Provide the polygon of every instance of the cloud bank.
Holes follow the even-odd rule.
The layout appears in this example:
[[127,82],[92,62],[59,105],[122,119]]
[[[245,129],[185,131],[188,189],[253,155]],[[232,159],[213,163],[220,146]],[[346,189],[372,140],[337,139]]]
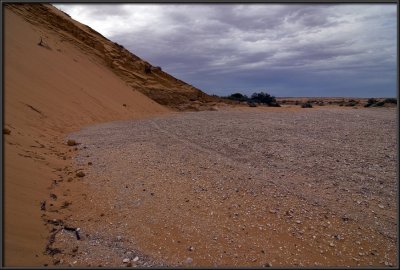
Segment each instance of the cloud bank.
[[321,96],[388,97],[396,96],[397,48],[397,13],[395,4],[304,4],[300,5],[288,4],[132,4],[56,4],[55,6],[69,14],[73,18],[91,27],[113,41],[117,42],[135,54],[175,76],[197,87],[210,94],[227,95],[238,91],[247,94],[262,90],[277,96]]

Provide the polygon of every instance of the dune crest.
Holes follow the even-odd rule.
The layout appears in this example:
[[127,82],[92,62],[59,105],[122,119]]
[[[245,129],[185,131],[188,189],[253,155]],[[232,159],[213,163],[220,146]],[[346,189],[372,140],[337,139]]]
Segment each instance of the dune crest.
[[[109,40],[91,28],[74,20],[67,14],[50,5],[40,4],[16,5],[11,6],[13,11],[23,16],[30,23],[36,25],[55,31],[65,39],[79,48],[86,53],[97,56],[96,60],[101,63],[109,67],[115,74],[126,82],[129,86],[143,93],[159,103],[176,109],[181,110],[196,108],[193,104],[194,101],[201,106],[210,106],[206,103],[215,101],[215,98],[211,97],[200,90],[162,71],[161,67],[154,67],[148,62],[143,60],[130,52],[121,45]],[[150,68],[146,73],[146,67]]]

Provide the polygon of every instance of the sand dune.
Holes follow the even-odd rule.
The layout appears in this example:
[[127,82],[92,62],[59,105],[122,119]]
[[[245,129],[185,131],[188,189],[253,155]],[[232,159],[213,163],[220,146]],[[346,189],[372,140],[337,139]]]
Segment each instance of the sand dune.
[[[60,16],[68,17],[50,5],[32,4],[30,5],[6,5],[4,15],[4,119],[3,128],[11,131],[10,135],[4,135],[4,151],[5,225],[4,229],[5,245],[5,265],[10,266],[28,266],[45,264],[48,259],[43,254],[48,235],[41,218],[40,202],[47,197],[53,180],[62,181],[55,173],[71,163],[74,152],[65,145],[64,134],[78,129],[84,125],[120,119],[142,118],[170,112],[170,110],[147,97],[132,85],[140,86],[142,82],[134,76],[130,85],[107,66],[99,51],[93,49],[75,37],[82,33],[70,26],[79,24],[70,20],[66,27],[72,30],[72,35],[52,22],[63,22]],[[95,45],[107,47],[106,41],[101,40]],[[42,37],[43,46],[37,45]],[[41,9],[47,13],[37,13]]]
[[[66,14],[47,4],[5,4],[4,19],[4,121],[3,125],[4,151],[4,266],[79,265],[126,265],[124,244],[140,248],[144,254],[137,263],[141,266],[190,263],[194,265],[270,265],[270,258],[275,258],[274,265],[297,265],[312,252],[316,262],[349,265],[394,265],[395,250],[393,185],[394,156],[385,152],[393,148],[393,109],[374,114],[365,110],[360,115],[349,108],[345,113],[316,106],[310,113],[289,101],[282,108],[249,107],[245,104],[225,107],[226,112],[188,113],[170,118],[176,110],[208,110],[218,102],[198,89],[158,69],[146,73],[144,68],[150,64],[86,26],[73,20]],[[325,119],[332,118],[332,123],[339,125],[338,118],[358,120],[359,116],[375,125],[363,143],[368,146],[375,139],[385,137],[389,131],[392,137],[369,152],[386,174],[378,187],[391,192],[374,195],[373,213],[354,222],[333,208],[331,216],[321,210],[315,212],[318,216],[299,222],[291,214],[303,212],[299,197],[280,190],[279,184],[287,169],[282,157],[303,161],[303,174],[308,177],[320,177],[304,159],[319,164],[314,155],[321,149],[316,142],[327,138],[316,136],[312,126],[322,127],[320,134],[333,135],[322,128]],[[251,160],[273,162],[276,171],[269,171],[274,187],[259,195],[255,180],[264,181],[264,176],[255,175],[256,170],[249,166]],[[73,234],[63,231],[58,242],[51,238],[55,228],[64,228],[66,222],[75,227],[81,225],[83,234],[78,253]],[[293,237],[304,238],[301,243],[314,243],[303,237],[311,237],[319,232],[323,246],[298,251]],[[255,233],[251,242],[244,227],[265,230],[264,225],[275,227],[281,234],[271,234],[272,240]],[[342,260],[331,242],[339,229],[348,234],[343,243],[343,254],[349,255]],[[88,128],[90,134],[78,130],[89,125],[118,120],[150,118],[157,120],[135,121],[130,127],[112,123]],[[142,206],[142,212],[131,213],[129,209],[140,205],[129,204],[131,196],[154,203]],[[282,124],[286,112],[286,121],[292,121],[292,113],[300,111],[298,131]],[[382,215],[384,227],[385,236],[374,227],[363,225],[373,222],[377,214]],[[271,141],[271,134],[264,135],[266,126],[283,130],[284,135]],[[374,247],[386,258],[371,257],[354,260],[354,256],[363,256]],[[302,231],[299,227],[317,221],[322,223],[319,230]],[[349,158],[363,147],[342,153],[336,149],[334,138],[330,142],[337,153]],[[67,146],[67,134],[74,132],[80,145]],[[359,239],[359,235],[375,236],[354,249],[354,240]],[[137,177],[162,174],[145,181],[132,182],[133,170]],[[353,207],[364,207],[364,197],[346,202]],[[222,182],[220,175],[222,170],[229,179],[249,179],[244,182]],[[284,139],[296,145],[285,151],[280,148],[280,141]],[[122,221],[136,227],[126,231],[125,239],[120,236],[123,231]],[[319,194],[331,205],[337,194],[324,196],[318,188]],[[328,174],[336,173],[330,163],[320,170]],[[227,239],[225,231],[211,238],[211,229],[230,231]],[[78,166],[88,174],[83,180],[76,175]],[[330,193],[338,191],[327,181],[322,183]],[[247,149],[272,149],[273,153],[254,152]],[[216,219],[208,214],[215,207],[211,213],[230,217]],[[302,182],[294,187],[303,195]],[[236,209],[237,200],[242,200],[243,209]],[[289,245],[282,253],[281,239]],[[370,181],[371,190],[377,190],[377,183]],[[238,237],[237,248],[233,244],[234,232]],[[243,217],[243,228],[234,224]],[[294,185],[296,179],[288,178],[287,184]],[[208,150],[209,138],[214,142],[213,148]],[[272,242],[275,248],[263,250],[261,245],[270,247]],[[257,220],[249,214],[254,207]],[[270,168],[260,163],[253,168]],[[349,137],[352,141],[359,143],[357,136]],[[260,250],[254,250],[254,243],[260,244]],[[153,226],[138,226],[142,221]],[[200,221],[207,225],[197,230]],[[196,207],[197,215],[188,215]],[[243,246],[247,251],[235,254]],[[170,248],[161,254],[161,246]],[[133,263],[136,255],[129,250]],[[174,222],[183,228],[174,229]],[[328,235],[324,229],[333,227]],[[199,244],[194,249],[192,245],[196,240]],[[257,129],[247,124],[251,120]],[[324,223],[330,218],[332,226]],[[270,113],[269,118],[263,118],[266,112]],[[298,141],[299,134],[303,134],[302,141]],[[180,237],[191,240],[187,244]],[[305,142],[304,148],[295,148]],[[303,149],[310,150],[306,157]],[[178,236],[175,247],[173,237]],[[235,165],[235,159],[243,164]],[[378,253],[371,250],[372,257]],[[111,210],[118,206],[120,211]]]
[[150,63],[133,54],[117,43],[111,41],[89,27],[71,19],[68,15],[50,5],[34,4],[29,5],[12,5],[13,11],[21,15],[30,23],[41,27],[48,30],[52,30],[62,35],[61,42],[67,41],[75,45],[82,52],[87,55],[96,56],[95,61],[108,68],[130,86],[155,100],[159,103],[173,108],[180,109],[192,108],[192,101],[199,101],[202,105],[208,106],[206,102],[215,101],[215,98],[209,96],[200,90],[156,68],[147,74],[145,71],[146,66],[153,67]]

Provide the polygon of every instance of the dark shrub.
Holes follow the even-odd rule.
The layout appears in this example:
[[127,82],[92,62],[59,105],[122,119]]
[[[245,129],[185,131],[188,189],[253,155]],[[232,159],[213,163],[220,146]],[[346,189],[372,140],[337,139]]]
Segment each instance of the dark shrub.
[[253,102],[249,102],[247,103],[249,107],[257,107],[256,103]]
[[162,71],[162,68],[159,66],[155,66],[157,67],[151,67],[151,70],[154,71]]
[[121,49],[123,49],[125,48],[121,45],[115,42],[113,43]]
[[387,98],[383,101],[386,103],[398,104],[397,103],[397,99],[395,98]]
[[355,106],[359,103],[358,102],[354,100],[351,100],[344,105],[346,106]]
[[365,107],[369,107],[378,102],[375,98],[369,98],[367,104],[363,106]]
[[275,97],[268,94],[268,93],[261,92],[259,93],[253,93],[250,100],[254,102],[265,104],[269,105],[267,106],[272,106],[276,107],[280,106],[277,102]]
[[151,73],[151,67],[147,65],[146,65],[144,69],[145,73],[148,73],[146,74]]
[[386,103],[382,101],[378,101],[380,102],[377,102],[371,105],[371,107],[381,107]]
[[312,108],[312,104],[308,102],[306,103],[304,103],[300,106],[303,108]]
[[247,101],[248,99],[248,97],[247,96],[240,93],[234,93],[227,97],[229,99],[239,101]]

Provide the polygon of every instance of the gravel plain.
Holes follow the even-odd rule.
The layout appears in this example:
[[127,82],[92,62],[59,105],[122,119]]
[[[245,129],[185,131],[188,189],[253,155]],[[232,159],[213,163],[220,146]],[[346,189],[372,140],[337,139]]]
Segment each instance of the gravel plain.
[[326,108],[270,111],[215,111],[182,113],[150,119],[107,123],[88,127],[67,137],[79,142],[75,166],[85,172],[85,177],[75,177],[55,191],[72,202],[57,213],[63,222],[79,228],[82,236],[78,242],[67,230],[58,231],[52,246],[62,251],[54,255],[56,264],[79,266],[241,266],[397,266],[397,167],[396,108],[358,109]]

